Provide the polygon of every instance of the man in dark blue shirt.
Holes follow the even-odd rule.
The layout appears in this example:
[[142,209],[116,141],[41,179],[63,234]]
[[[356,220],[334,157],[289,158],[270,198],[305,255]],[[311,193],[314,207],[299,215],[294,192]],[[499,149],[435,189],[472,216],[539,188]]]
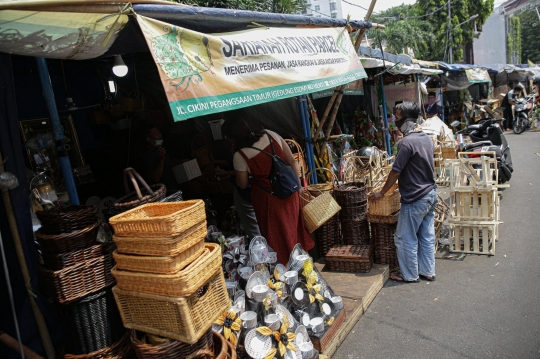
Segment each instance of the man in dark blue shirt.
[[394,239],[401,273],[392,273],[391,278],[396,281],[405,282],[419,282],[419,276],[431,282],[435,280],[435,249],[434,208],[438,199],[434,174],[434,145],[432,140],[418,128],[417,123],[419,112],[418,106],[412,102],[405,102],[396,106],[397,110],[396,115],[397,119],[396,124],[405,137],[398,143],[398,151],[392,169],[382,190],[371,195],[371,199],[375,201],[383,197],[383,194],[389,191],[398,179],[402,203]]

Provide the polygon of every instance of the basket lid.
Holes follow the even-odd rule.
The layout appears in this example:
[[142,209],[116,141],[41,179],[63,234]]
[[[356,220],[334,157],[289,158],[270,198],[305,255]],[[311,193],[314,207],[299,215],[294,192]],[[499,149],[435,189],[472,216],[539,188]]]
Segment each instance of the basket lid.
[[341,246],[335,246],[330,249],[326,256],[327,259],[352,259],[365,261],[369,261],[371,257],[373,250],[373,246],[369,245],[345,245]]

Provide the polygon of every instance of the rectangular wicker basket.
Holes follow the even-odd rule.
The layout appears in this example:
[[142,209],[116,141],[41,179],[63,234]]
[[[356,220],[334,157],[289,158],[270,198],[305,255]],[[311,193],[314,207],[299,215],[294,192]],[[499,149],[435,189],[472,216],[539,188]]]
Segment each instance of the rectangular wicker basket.
[[370,273],[373,263],[373,246],[367,245],[345,245],[343,246],[335,246],[326,254],[326,261],[331,271],[353,272],[360,273]]
[[130,255],[122,254],[116,251],[112,254],[116,262],[116,268],[119,270],[126,270],[140,272],[160,274],[174,274],[181,270],[193,262],[197,258],[200,256],[204,249],[204,245],[203,241],[199,241],[185,251],[175,256],[156,256]]
[[169,237],[159,238],[153,237],[149,238],[139,237],[125,237],[113,236],[113,240],[116,244],[119,253],[126,254],[135,254],[153,256],[174,256],[185,251],[196,243],[204,241],[207,234],[207,225],[205,220],[202,221],[176,237]]
[[[368,199],[369,207],[369,214],[379,216],[388,216],[392,214],[400,209],[400,194],[396,183],[380,200],[374,201],[372,199]],[[372,192],[376,192],[381,190],[381,188],[377,188]]]
[[329,192],[325,192],[314,198],[308,191],[304,191],[301,195],[301,201],[305,204],[302,209],[304,224],[309,233],[313,233],[317,229],[329,220],[341,210],[341,208]]
[[220,267],[219,271],[208,280],[198,287],[194,293],[186,297],[169,297],[123,290],[118,287],[112,289],[125,327],[138,330],[191,344],[196,343],[212,325],[222,312],[230,308],[231,303],[226,288],[223,274]]
[[185,268],[174,274],[154,274],[120,270],[116,267],[111,270],[112,274],[116,278],[118,287],[124,290],[178,297],[191,295],[204,283],[216,273],[220,270],[222,261],[221,250],[220,245],[211,243],[204,243],[204,249],[201,255],[193,262]]
[[151,203],[145,204],[110,218],[109,221],[118,237],[169,237],[178,236],[195,225],[206,219],[205,215],[204,202],[200,199],[180,202]]

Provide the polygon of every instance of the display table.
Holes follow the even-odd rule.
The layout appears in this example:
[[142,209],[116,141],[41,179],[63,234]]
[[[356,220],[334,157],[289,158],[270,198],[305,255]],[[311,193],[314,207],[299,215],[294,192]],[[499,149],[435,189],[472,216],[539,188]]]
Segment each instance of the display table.
[[328,284],[334,290],[335,294],[341,296],[343,300],[346,317],[344,321],[322,350],[320,358],[325,359],[332,357],[332,356],[367,309],[386,281],[389,277],[389,269],[388,265],[382,265],[374,264],[370,273],[360,273],[330,272],[325,266],[324,259],[319,259],[315,264]]

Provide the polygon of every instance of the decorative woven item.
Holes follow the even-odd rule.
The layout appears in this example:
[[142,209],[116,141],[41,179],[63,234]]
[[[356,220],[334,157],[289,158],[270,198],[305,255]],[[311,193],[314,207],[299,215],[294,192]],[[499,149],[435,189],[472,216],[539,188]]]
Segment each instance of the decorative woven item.
[[197,258],[200,256],[204,249],[204,245],[203,241],[199,241],[185,251],[180,253],[175,256],[155,256],[133,255],[120,254],[117,250],[112,254],[116,262],[116,268],[119,270],[127,270],[141,272],[161,274],[174,274],[181,270],[193,262]]
[[113,292],[125,327],[192,344],[196,343],[211,326],[214,321],[220,316],[222,312],[230,308],[231,302],[226,289],[223,273],[220,266],[219,272],[209,279],[192,294],[186,297],[169,297],[131,291],[126,291],[114,286]]
[[70,206],[53,208],[48,210],[35,212],[42,225],[41,229],[43,234],[58,234],[67,233],[84,229],[94,224],[97,220],[97,213],[98,209],[96,206],[86,205],[68,205]]
[[135,254],[153,256],[174,256],[185,251],[199,242],[203,242],[207,234],[207,224],[205,219],[200,222],[176,237],[159,238],[151,237],[125,237],[113,236],[113,241],[117,244],[118,253],[127,254]]
[[[139,174],[132,168],[126,168],[124,171],[124,183],[126,195],[117,200],[113,207],[118,211],[125,211],[147,203],[157,202],[164,198],[167,190],[164,184],[156,184],[149,186]],[[134,188],[134,192],[130,192],[128,181],[128,176]],[[143,186],[143,189],[141,190],[137,181]]]
[[109,221],[113,228],[116,236],[123,237],[171,237],[178,236],[206,218],[203,200],[191,200],[189,201],[177,202],[155,203],[146,204],[113,217]]
[[[373,215],[384,216],[388,216],[394,213],[400,209],[400,194],[396,183],[380,200],[374,201],[372,199],[368,199],[369,205],[369,213]],[[374,190],[374,192],[380,191],[383,188],[379,187]]]
[[391,272],[392,271],[399,268],[396,248],[394,242],[394,236],[397,228],[397,224],[391,224],[371,223],[371,227],[373,243],[375,247],[375,256],[374,261],[378,264],[389,264]]
[[367,206],[367,202],[359,203],[354,206],[342,206],[339,216],[342,221],[362,221],[366,219]]
[[121,338],[125,331],[110,287],[109,288],[66,305],[58,306],[64,334],[66,352],[72,354],[85,354],[100,350],[111,345]]
[[365,245],[346,245],[342,246],[336,246],[330,249],[330,250],[326,255],[326,261],[331,271],[340,271],[349,272],[366,273],[370,272],[373,262],[373,246]]
[[300,195],[307,203],[302,209],[304,224],[309,233],[313,232],[321,226],[336,214],[338,213],[341,208],[334,199],[329,192],[325,192],[314,198],[306,191]]
[[52,254],[58,254],[70,252],[89,247],[95,244],[101,221],[97,220],[93,225],[89,226],[84,229],[62,234],[50,235],[44,234],[39,228],[35,233],[35,237],[42,250]]
[[204,243],[205,248],[201,255],[192,263],[182,270],[174,274],[153,274],[118,270],[116,267],[112,269],[112,273],[117,280],[118,288],[125,290],[161,295],[178,297],[191,295],[205,282],[221,270],[222,258],[220,244]]
[[366,219],[359,221],[341,221],[341,227],[343,239],[344,244],[349,245],[368,245],[372,243],[370,232],[369,224]]
[[296,149],[296,152],[293,152],[293,156],[298,166],[298,174],[301,179],[308,172],[308,168],[306,164],[304,153],[304,152],[301,146],[295,141],[291,139],[287,139],[285,140],[289,146],[294,148],[292,149]]
[[367,196],[368,188],[364,182],[350,182],[337,186],[334,190],[334,197],[340,206],[344,207],[347,206],[354,206],[358,204],[363,203],[367,201]]
[[121,339],[112,345],[96,351],[86,354],[65,354],[63,359],[135,359],[136,357],[135,353],[130,343],[129,334],[130,333],[126,333]]
[[370,214],[367,215],[368,221],[371,223],[390,224],[394,224],[398,222],[399,216],[399,211],[396,212],[388,216],[378,216]]
[[43,260],[44,264],[47,269],[54,270],[60,270],[66,267],[72,266],[88,260],[90,260],[105,255],[101,244],[97,244],[90,247],[66,253],[58,254],[51,253],[44,251],[41,252],[41,256]]
[[186,358],[197,353],[205,350],[213,353],[214,341],[214,336],[211,328],[194,344],[188,344],[178,341],[168,339],[133,330],[131,332],[131,343],[139,359],[169,359]]
[[192,156],[196,158],[200,168],[202,169],[214,161],[211,149],[207,141],[205,136],[201,134],[196,134],[193,138],[191,144]]
[[[326,192],[330,192],[331,195],[335,187],[338,183],[338,181],[336,177],[332,171],[326,168],[317,168],[307,173],[309,174],[306,175],[308,185],[307,189],[312,196],[316,197]],[[315,184],[311,184],[311,178],[313,173],[316,173],[316,171],[325,171],[330,173],[331,180],[330,182],[326,182]]]
[[68,267],[58,271],[49,270],[43,267],[39,267],[40,286],[43,293],[47,294],[61,304],[69,303],[114,284],[115,280],[110,271],[113,265],[112,255],[108,254],[97,258],[82,262],[76,265]]
[[315,237],[317,241],[319,252],[319,257],[324,257],[331,247],[341,244],[342,243],[340,226],[339,217],[337,214],[332,217],[325,223],[315,231]]
[[213,331],[214,351],[212,356],[207,359],[237,359],[237,355],[236,350],[229,341],[225,340],[225,338],[221,335],[215,331]]

